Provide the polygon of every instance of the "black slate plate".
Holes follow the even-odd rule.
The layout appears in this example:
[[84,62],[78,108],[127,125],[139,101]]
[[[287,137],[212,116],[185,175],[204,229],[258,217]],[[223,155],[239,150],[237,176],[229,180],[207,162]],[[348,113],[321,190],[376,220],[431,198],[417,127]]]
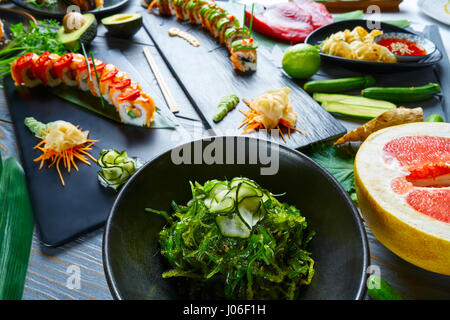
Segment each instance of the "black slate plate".
[[[72,5],[74,5],[69,2],[64,0],[58,0],[58,2],[53,5],[48,7],[44,6],[38,7],[31,3],[27,2],[24,0],[10,0],[15,4],[26,9],[38,14],[51,17],[63,17],[67,12],[67,8]],[[101,14],[113,11],[118,9],[127,4],[129,0],[105,0],[102,8],[93,10],[83,11],[83,13],[88,13]]]
[[[118,196],[107,221],[103,242],[103,263],[107,281],[114,298],[119,299],[188,299],[180,295],[179,286],[183,284],[176,281],[162,278],[161,273],[171,268],[162,257],[158,243],[158,233],[166,222],[161,216],[145,212],[144,208],[149,207],[160,210],[170,210],[170,204],[173,199],[179,204],[185,204],[191,197],[189,181],[197,181],[201,183],[211,179],[220,179],[241,176],[249,177],[274,193],[287,193],[279,200],[296,206],[306,218],[308,226],[317,233],[309,247],[315,262],[316,272],[311,285],[303,288],[299,299],[363,299],[366,287],[367,270],[369,259],[369,247],[361,218],[349,197],[336,180],[324,169],[300,152],[272,143],[267,146],[262,145],[261,140],[241,136],[224,139],[220,137],[188,143],[181,147],[190,150],[205,150],[213,144],[217,147],[217,153],[228,159],[231,150],[236,150],[230,155],[235,164],[191,165],[186,164],[176,165],[171,161],[171,152],[165,153],[153,160],[138,172],[127,184]],[[260,175],[264,162],[261,157],[252,164],[248,160],[257,148],[279,155],[279,171],[273,175]],[[237,152],[246,160],[245,164],[236,164]]]
[[[187,22],[181,23],[174,17],[167,18],[152,14],[144,14],[144,27],[152,38],[161,54],[191,101],[203,118],[217,135],[238,134],[244,129],[236,130],[245,117],[237,109],[248,110],[247,106],[242,102],[219,123],[215,123],[212,119],[218,103],[223,96],[234,93],[241,98],[253,99],[270,89],[275,89],[289,86],[292,90],[290,97],[293,108],[299,115],[296,127],[309,134],[293,133],[290,139],[286,138],[285,144],[280,136],[276,141],[295,149],[307,146],[312,143],[337,137],[346,132],[345,128],[327,112],[322,108],[278,67],[258,49],[258,64],[256,72],[247,74],[238,73],[234,71],[226,47],[221,45],[208,33],[202,30],[201,26],[192,25]],[[200,41],[200,47],[193,47],[181,38],[168,36],[168,30],[173,27],[186,30]],[[241,6],[235,7],[220,2],[220,6],[225,8],[239,17],[241,16]],[[268,134],[262,134],[258,137],[269,138]],[[249,136],[254,136],[258,133],[250,133]]]
[[[441,52],[437,49],[433,54],[426,58],[415,62],[407,62],[387,63],[363,61],[348,59],[321,53],[321,57],[326,61],[360,71],[367,71],[379,73],[390,73],[411,70],[431,66],[439,62],[443,57]],[[310,34],[304,42],[313,45],[317,45],[321,43],[332,34],[347,29],[352,30],[354,27],[359,26],[366,28],[368,20],[347,20],[333,23],[317,29]],[[379,21],[381,30],[386,33],[389,32],[394,32],[413,33],[413,32]]]
[[[45,123],[57,120],[64,120],[80,126],[83,130],[89,130],[90,138],[99,140],[95,145],[91,153],[96,159],[102,149],[127,150],[130,156],[137,156],[144,160],[148,160],[180,142],[172,137],[181,135],[176,129],[152,129],[129,126],[117,123],[85,110],[55,96],[42,87],[30,89],[14,86],[12,79],[7,77],[4,84],[5,92],[12,119],[14,123],[35,217],[41,239],[44,244],[50,246],[58,246],[100,226],[104,223],[117,193],[100,186],[97,180],[98,166],[94,163],[90,166],[79,164],[79,172],[68,173],[62,169],[66,187],[62,186],[55,168],[38,169],[38,164],[32,160],[41,154],[33,148],[39,140],[23,125],[24,117],[32,116]],[[94,50],[94,56],[107,62],[113,62],[122,70],[126,70],[132,78],[138,81],[153,98],[165,116],[176,122],[175,118],[161,102],[159,89],[147,84],[121,54],[114,50],[104,51],[101,54]]]

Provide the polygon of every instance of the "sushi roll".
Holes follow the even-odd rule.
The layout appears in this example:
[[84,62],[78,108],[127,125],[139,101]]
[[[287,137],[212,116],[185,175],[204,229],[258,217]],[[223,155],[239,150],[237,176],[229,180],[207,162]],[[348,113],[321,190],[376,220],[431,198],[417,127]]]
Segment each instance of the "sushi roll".
[[169,2],[169,0],[156,0],[159,12],[160,15],[167,16],[172,16],[173,14],[171,5]]
[[118,112],[122,122],[139,126],[150,126],[151,121],[154,117],[155,108],[155,104],[152,98],[138,89],[127,88],[121,95],[117,97],[116,101],[117,107]]
[[11,66],[11,74],[16,86],[22,85],[22,84],[26,86],[31,88],[41,84],[41,80],[33,75],[32,70],[35,63],[39,58],[38,54],[33,53],[29,53],[20,57],[13,62]]
[[184,21],[189,19],[185,10],[185,6],[188,2],[188,0],[174,0],[174,10],[176,15],[179,20]]
[[45,61],[40,62],[38,68],[38,76],[44,85],[51,87],[54,87],[58,85],[62,82],[60,78],[57,75],[54,70],[53,65],[60,57],[59,55],[55,54],[50,54],[44,55],[47,53],[45,53],[37,60],[39,61],[42,56],[45,55]]
[[202,5],[199,9],[200,22],[201,22],[203,28],[207,29],[207,18],[210,13],[215,10],[216,10],[216,3],[214,2],[210,2],[212,3],[206,3]]
[[[87,82],[89,77],[88,66],[85,60],[76,67],[76,81],[79,88],[83,91],[90,91],[89,86]],[[95,59],[95,65],[97,70],[101,69],[102,68],[107,64],[101,61],[102,60]],[[95,76],[94,65],[92,62],[91,58],[88,59],[89,67],[90,71],[91,69],[91,78]]]
[[224,31],[224,40],[227,47],[230,52],[231,50],[231,46],[234,41],[248,38],[250,37],[250,33],[248,28],[244,26],[240,27],[236,27],[228,28],[228,29]]
[[61,80],[65,84],[69,86],[77,86],[76,75],[76,69],[79,64],[85,61],[84,55],[73,53],[66,53],[53,63],[53,69],[55,73]]
[[201,20],[199,12],[200,8],[207,2],[200,0],[190,0],[186,5],[186,9],[187,15],[189,19],[192,24],[201,24]]
[[230,15],[229,16],[219,19],[216,23],[216,29],[218,33],[219,43],[224,44],[225,42],[225,33],[227,29],[239,27],[239,22],[234,16]]
[[207,28],[213,37],[218,38],[219,33],[218,32],[216,28],[216,24],[218,20],[227,16],[228,15],[226,11],[225,10],[221,8],[217,8],[217,9],[209,13],[209,14],[207,18]]
[[109,100],[116,108],[119,112],[119,107],[117,98],[123,93],[128,90],[133,89],[135,89],[142,90],[142,89],[138,83],[131,80],[128,76],[125,76],[120,80],[112,82],[109,86]]
[[233,65],[234,69],[244,72],[251,71],[255,71],[257,62],[257,54],[256,52],[257,46],[252,37],[248,39],[235,40],[231,46],[231,54],[230,59]]
[[105,69],[100,79],[99,89],[104,99],[108,102],[112,104],[112,102],[110,99],[110,90],[109,85],[113,83],[113,82],[117,82],[125,78],[129,78],[127,74],[125,72],[119,71],[116,67],[115,69],[110,70],[106,71]]
[[[117,68],[114,65],[110,64],[103,64],[99,66],[101,67],[96,66],[97,73],[97,77],[95,74],[95,70],[91,70],[93,74],[93,75],[90,80],[89,77],[86,80],[86,82],[92,95],[99,97],[101,93],[101,92],[99,88],[100,84],[99,82],[101,81],[103,74],[109,73],[112,72],[116,72]],[[98,75],[98,80],[97,78]]]

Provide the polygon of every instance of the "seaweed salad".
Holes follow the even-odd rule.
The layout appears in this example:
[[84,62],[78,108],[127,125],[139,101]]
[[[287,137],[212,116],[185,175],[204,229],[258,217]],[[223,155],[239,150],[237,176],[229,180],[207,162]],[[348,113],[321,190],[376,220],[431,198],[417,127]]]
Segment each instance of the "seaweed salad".
[[189,281],[189,298],[230,299],[297,299],[302,286],[310,284],[314,274],[314,261],[306,247],[315,234],[311,231],[307,231],[307,222],[296,207],[279,201],[274,194],[262,188],[255,182],[246,178],[235,178],[231,180],[211,180],[202,185],[197,182],[191,184],[192,198],[184,207],[172,201],[173,214],[147,208],[146,211],[162,215],[169,223],[159,232],[159,241],[162,255],[166,258],[172,269],[162,273],[163,278],[180,277]]

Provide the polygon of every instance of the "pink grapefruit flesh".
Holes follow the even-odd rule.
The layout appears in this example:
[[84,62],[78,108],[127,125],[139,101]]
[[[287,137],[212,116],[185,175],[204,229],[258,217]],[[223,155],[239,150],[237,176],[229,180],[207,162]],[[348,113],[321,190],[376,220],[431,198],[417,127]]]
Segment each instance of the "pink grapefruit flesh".
[[[392,180],[391,185],[393,191],[398,194],[406,194],[406,202],[414,209],[435,219],[448,223],[450,223],[450,189],[445,185],[433,184],[433,180],[439,180],[437,178],[450,174],[450,138],[429,136],[407,136],[405,137],[396,138],[385,144],[383,150],[385,153],[385,161],[390,163],[394,157],[399,163],[399,164],[410,172],[406,179],[403,177],[399,177]],[[415,181],[427,182],[428,179],[430,186],[425,186],[419,187],[413,185]]]

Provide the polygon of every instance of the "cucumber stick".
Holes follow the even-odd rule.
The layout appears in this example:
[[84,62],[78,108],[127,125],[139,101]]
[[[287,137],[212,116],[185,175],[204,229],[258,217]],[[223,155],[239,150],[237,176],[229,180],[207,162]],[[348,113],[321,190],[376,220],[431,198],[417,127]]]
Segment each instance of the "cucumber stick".
[[413,102],[426,100],[441,92],[440,85],[436,83],[430,83],[426,85],[419,87],[370,87],[362,90],[362,95],[368,98],[386,100],[394,102]]
[[371,76],[364,76],[362,77],[353,77],[336,79],[328,80],[324,80],[310,81],[305,83],[304,88],[307,92],[335,93],[343,92],[357,89],[361,89],[369,87],[375,85],[375,79]]
[[376,300],[404,300],[404,298],[388,283],[383,279],[378,276],[374,275],[370,275],[367,282],[368,286],[368,293],[371,299]]
[[313,99],[317,101],[322,103],[329,102],[334,102],[342,104],[354,105],[387,110],[396,108],[396,104],[386,101],[378,100],[357,96],[337,94],[317,93],[313,93]]
[[329,112],[348,116],[352,116],[360,118],[369,119],[374,118],[387,111],[387,109],[383,109],[357,105],[346,104],[338,102],[323,102],[322,107]]

